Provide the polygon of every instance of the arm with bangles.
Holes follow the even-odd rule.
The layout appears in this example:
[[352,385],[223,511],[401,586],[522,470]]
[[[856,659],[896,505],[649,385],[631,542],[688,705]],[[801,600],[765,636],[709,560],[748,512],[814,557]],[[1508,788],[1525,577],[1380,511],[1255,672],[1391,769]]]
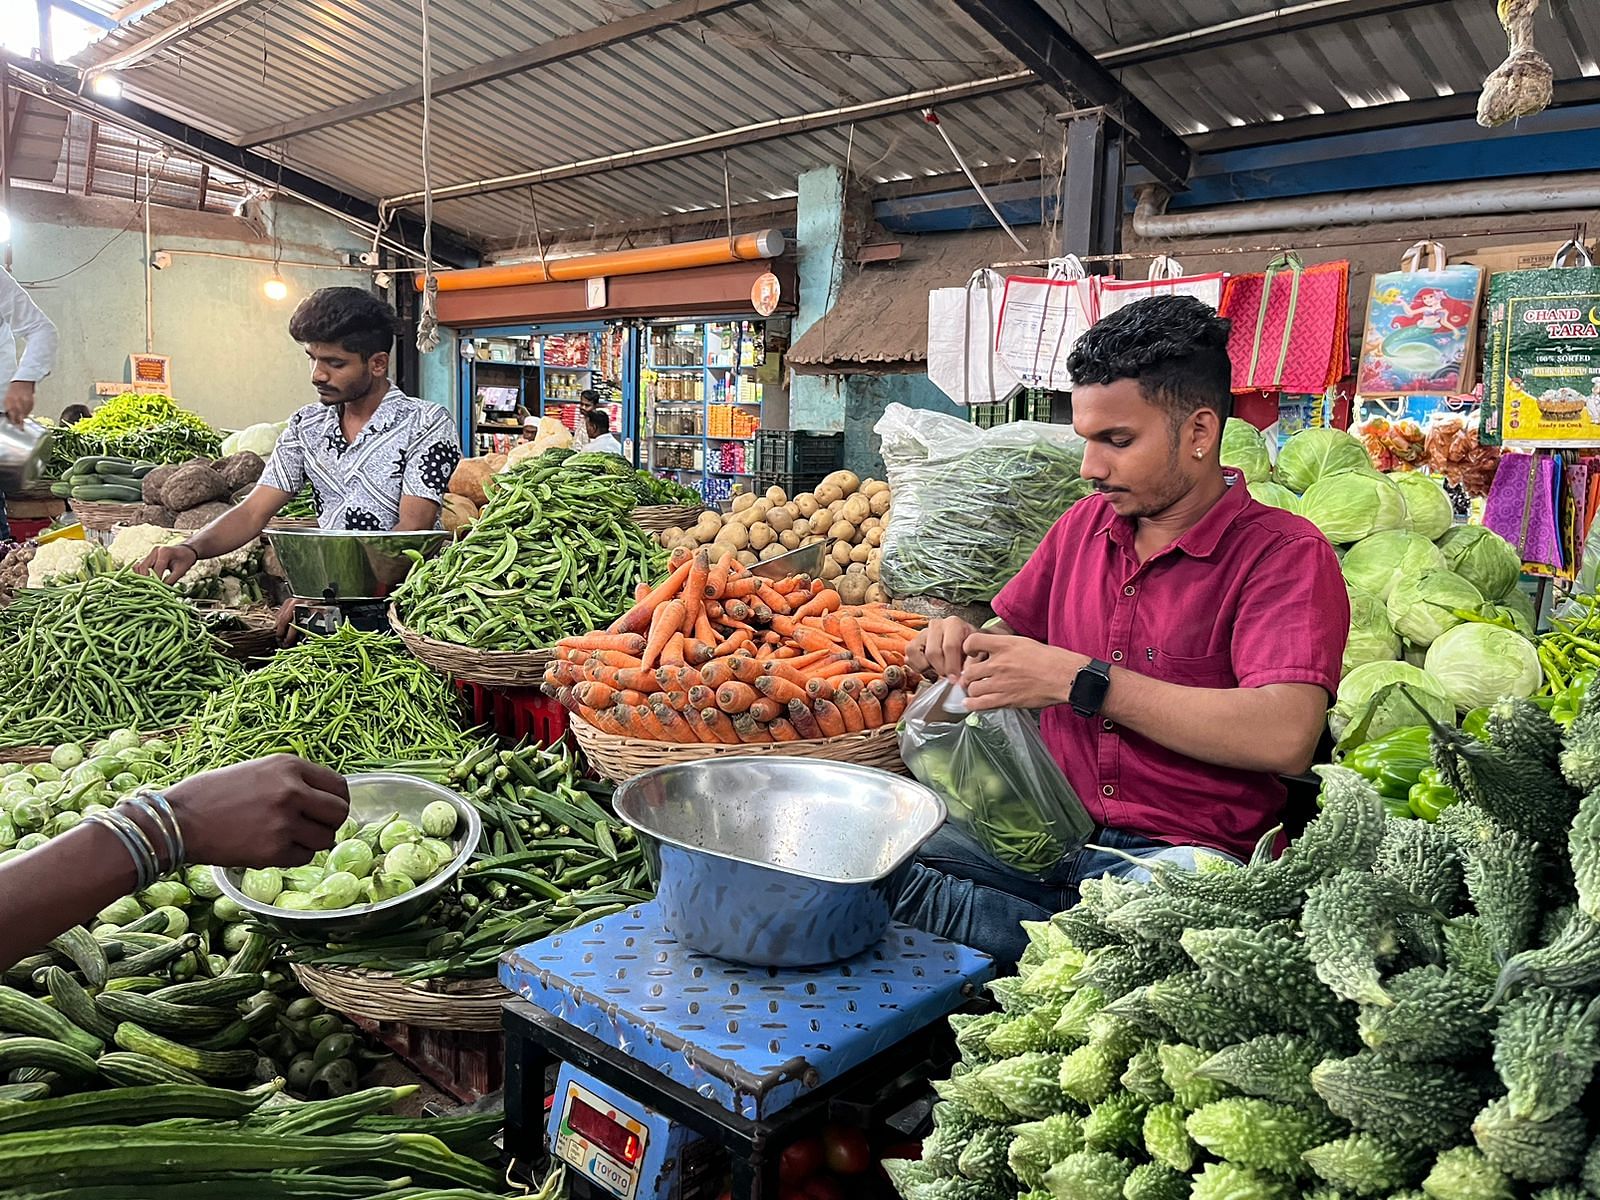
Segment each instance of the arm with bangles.
[[[335,833],[348,815],[349,797],[344,777],[322,767],[285,754],[201,773],[164,790],[165,809],[158,800],[145,807],[125,802],[112,811],[138,828],[131,843],[109,821],[90,818],[38,847],[0,865],[0,972],[43,948],[54,936],[87,921],[108,904],[135,891],[140,883],[141,860],[134,852],[147,846],[155,859],[143,865],[161,874],[187,863],[252,867],[305,865],[317,851],[332,847]],[[184,861],[176,861],[167,837],[175,832]]]

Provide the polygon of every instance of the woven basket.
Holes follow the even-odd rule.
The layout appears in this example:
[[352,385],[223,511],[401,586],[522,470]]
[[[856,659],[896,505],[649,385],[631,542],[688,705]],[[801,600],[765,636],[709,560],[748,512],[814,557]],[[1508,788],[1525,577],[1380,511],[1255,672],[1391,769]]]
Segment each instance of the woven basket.
[[284,530],[319,529],[318,518],[297,518],[273,517],[266,525],[267,530]]
[[497,1032],[501,1029],[501,1003],[511,996],[495,978],[467,980],[434,979],[409,982],[384,972],[293,964],[293,970],[300,983],[327,1008],[353,1017],[446,1029]]
[[246,628],[233,630],[212,630],[213,636],[223,643],[229,656],[241,662],[263,657],[277,649],[276,622],[272,612],[259,610],[243,611],[236,610],[232,613],[241,620]]
[[[12,763],[33,764],[48,761],[57,747],[52,746],[0,746],[0,763]],[[189,726],[181,726],[140,735],[145,739],[154,738],[173,739],[184,733]],[[83,744],[98,740],[98,738],[84,738]]]
[[412,655],[429,666],[458,680],[490,687],[517,688],[537,687],[542,683],[545,668],[554,658],[553,652],[546,650],[516,651],[489,651],[460,646],[423,636],[405,628],[392,604],[388,612],[390,623]]
[[661,766],[728,756],[807,757],[874,767],[902,774],[908,773],[900,755],[896,728],[892,725],[830,738],[764,744],[738,745],[666,743],[618,736],[603,732],[573,714],[568,723],[589,763],[602,777],[613,783],[622,783],[643,772]]
[[108,532],[118,525],[126,524],[145,507],[141,504],[96,502],[83,500],[70,500],[71,508],[85,530]]
[[706,508],[702,505],[652,505],[635,507],[630,516],[646,532],[658,533],[674,527],[686,527],[692,525]]

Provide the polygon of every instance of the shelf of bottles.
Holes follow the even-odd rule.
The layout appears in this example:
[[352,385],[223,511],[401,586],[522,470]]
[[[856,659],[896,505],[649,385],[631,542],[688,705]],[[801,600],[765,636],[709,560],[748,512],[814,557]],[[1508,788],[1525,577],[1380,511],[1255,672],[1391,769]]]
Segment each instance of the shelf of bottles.
[[521,440],[524,415],[554,417],[575,434],[581,421],[580,393],[591,388],[599,392],[610,415],[612,431],[623,437],[623,414],[619,388],[626,349],[626,330],[613,326],[600,332],[553,333],[485,339],[482,350],[491,356],[471,361],[475,452],[482,454],[507,451]]
[[650,326],[646,331],[645,362],[642,378],[650,469],[697,489],[709,503],[727,499],[738,485],[747,489],[753,481],[753,442],[761,424],[764,384],[756,375],[765,362],[761,322],[725,321]]

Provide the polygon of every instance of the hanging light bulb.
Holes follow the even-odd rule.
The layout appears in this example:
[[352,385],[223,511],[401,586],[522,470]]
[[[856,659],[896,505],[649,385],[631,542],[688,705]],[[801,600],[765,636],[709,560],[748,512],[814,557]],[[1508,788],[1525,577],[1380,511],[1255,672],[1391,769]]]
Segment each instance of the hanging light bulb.
[[288,293],[288,288],[286,283],[279,274],[275,271],[263,286],[264,293],[269,300],[276,302],[284,301]]
[[123,94],[123,86],[120,76],[114,73],[102,73],[90,77],[90,90],[97,97],[108,99],[119,99]]

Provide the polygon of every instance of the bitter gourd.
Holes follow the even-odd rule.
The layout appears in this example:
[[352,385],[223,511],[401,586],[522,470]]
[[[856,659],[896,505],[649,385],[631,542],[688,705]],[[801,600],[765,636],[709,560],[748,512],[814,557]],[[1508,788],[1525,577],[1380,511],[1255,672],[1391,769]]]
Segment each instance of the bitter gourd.
[[1184,963],[1183,954],[1172,944],[1145,942],[1134,942],[1128,944],[1104,947],[1090,953],[1077,974],[1078,985],[1098,988],[1109,1000],[1121,996],[1136,987],[1154,982],[1180,968]]
[[1160,1103],[1171,1099],[1172,1093],[1164,1081],[1156,1044],[1152,1042],[1145,1045],[1134,1053],[1119,1081],[1124,1088],[1143,1099],[1148,1103]]
[[1369,1133],[1357,1133],[1345,1138],[1328,1142],[1308,1150],[1304,1156],[1307,1163],[1319,1177],[1336,1188],[1360,1196],[1378,1196],[1414,1185],[1422,1176],[1429,1159],[1427,1152]]
[[1502,1096],[1484,1108],[1472,1125],[1474,1139],[1489,1161],[1510,1176],[1531,1183],[1555,1182],[1577,1172],[1588,1144],[1586,1120],[1577,1108],[1567,1109],[1544,1121],[1526,1121],[1513,1115],[1508,1100]]
[[1199,1076],[1199,1069],[1211,1056],[1209,1052],[1196,1046],[1182,1043],[1162,1044],[1157,1050],[1164,1081],[1173,1094],[1173,1100],[1183,1111],[1191,1111],[1229,1095],[1231,1090],[1227,1084]]
[[1581,1174],[1582,1181],[1586,1189],[1593,1195],[1600,1195],[1600,1137],[1597,1137],[1589,1146],[1584,1157]]
[[1472,804],[1457,804],[1442,812],[1437,824],[1448,833],[1464,861],[1467,892],[1496,952],[1502,959],[1527,949],[1537,921],[1543,891],[1539,876],[1538,846],[1531,840],[1503,826]]
[[1157,1015],[1180,1037],[1204,1050],[1212,1050],[1265,1033],[1281,1031],[1278,1024],[1254,1004],[1251,996],[1208,984],[1197,970],[1172,975],[1148,986],[1146,997]]
[[1086,1150],[1069,1155],[1051,1168],[1045,1175],[1045,1188],[1058,1200],[1121,1200],[1123,1188],[1131,1169],[1128,1163],[1114,1155]]
[[1186,1120],[1188,1112],[1181,1104],[1169,1102],[1152,1106],[1145,1115],[1142,1127],[1143,1142],[1146,1153],[1154,1160],[1175,1170],[1187,1173],[1192,1170],[1200,1149],[1187,1132]]
[[1300,917],[1307,953],[1315,965],[1317,977],[1339,997],[1360,1003],[1387,1007],[1393,1003],[1381,983],[1379,964],[1399,951],[1399,933],[1396,915],[1402,908],[1395,883],[1364,872],[1344,871],[1325,879],[1311,889]]
[[1043,1186],[1044,1175],[1053,1164],[1084,1148],[1083,1119],[1077,1114],[1064,1112],[1055,1114],[1041,1121],[1020,1124],[1012,1128],[1013,1139],[1008,1149],[1007,1160],[1010,1168],[1023,1187],[1036,1188]]
[[995,1059],[1003,1059],[1028,1052],[1042,1050],[1051,1043],[1051,1030],[1058,1016],[1054,1009],[1035,1011],[1007,1019],[991,1030],[984,1043],[988,1056]]
[[1052,925],[1079,951],[1086,952],[1122,941],[1122,937],[1107,925],[1109,914],[1081,901],[1078,905],[1055,915],[1051,920]]
[[1212,1154],[1231,1163],[1279,1175],[1295,1177],[1309,1173],[1303,1157],[1306,1151],[1333,1138],[1344,1130],[1342,1123],[1309,1110],[1256,1098],[1234,1097],[1208,1104],[1189,1116],[1186,1126],[1191,1137]]
[[1112,1093],[1127,1063],[1128,1055],[1116,1053],[1112,1047],[1091,1043],[1075,1049],[1062,1058],[1057,1080],[1060,1090],[1073,1100],[1085,1105],[1096,1105]]
[[1012,1138],[1011,1131],[1006,1127],[990,1126],[976,1131],[958,1156],[957,1168],[962,1177],[998,1190],[1004,1189],[1013,1182],[1007,1160],[1007,1154]]
[[1549,770],[1558,770],[1564,732],[1547,711],[1534,701],[1524,698],[1505,698],[1490,706],[1485,728],[1488,743],[1509,754],[1537,762]]
[[1584,795],[1568,833],[1567,842],[1570,866],[1574,876],[1579,908],[1592,919],[1600,919],[1600,790],[1594,790]]
[[1600,979],[1600,922],[1578,912],[1556,941],[1544,947],[1525,951],[1510,958],[1499,972],[1493,1001],[1497,1003],[1522,985],[1540,984],[1558,989],[1586,988]]
[[1097,988],[1085,986],[1076,991],[1063,1007],[1051,1030],[1052,1044],[1067,1046],[1088,1041],[1089,1036],[1089,1023],[1091,1018],[1106,1006],[1107,996]]
[[1432,1169],[1422,1184],[1423,1191],[1433,1200],[1515,1200],[1515,1189],[1511,1179],[1491,1163],[1475,1146],[1458,1146],[1439,1153]]
[[1464,971],[1424,965],[1390,978],[1384,986],[1393,1003],[1388,1007],[1362,1005],[1356,1020],[1362,1043],[1391,1057],[1415,1062],[1472,1058],[1488,1043],[1492,1020],[1483,1010],[1492,992],[1492,984]]
[[1186,930],[1180,938],[1181,945],[1209,984],[1218,988],[1248,995],[1261,1011],[1284,1027],[1337,1038],[1347,1023],[1347,1014],[1340,1011],[1337,998],[1319,978],[1302,940],[1288,922],[1273,922],[1264,926]]
[[1446,951],[1445,962],[1448,970],[1460,973],[1493,987],[1500,976],[1501,967],[1496,959],[1487,928],[1479,917],[1470,915],[1454,919],[1445,926],[1444,933]]
[[1134,1153],[1142,1144],[1143,1119],[1150,1105],[1141,1098],[1125,1091],[1118,1091],[1093,1107],[1083,1123],[1084,1149],[1119,1154]]
[[1171,1032],[1149,1001],[1149,985],[1141,985],[1110,1002],[1103,1010],[1138,1030],[1147,1038],[1157,1040],[1165,1039]]
[[1190,1193],[1191,1200],[1297,1200],[1299,1189],[1293,1181],[1230,1163],[1209,1163],[1193,1180]]
[[[1430,822],[1392,817],[1388,820],[1373,872],[1403,886],[1424,905],[1440,915],[1451,912],[1462,892],[1463,876],[1460,860],[1446,832]],[[1442,929],[1432,913],[1406,913],[1399,917],[1402,939],[1407,949],[1424,962],[1440,963],[1445,956]]]
[[1572,820],[1578,797],[1562,776],[1542,761],[1512,753],[1440,723],[1428,715],[1433,759],[1443,781],[1456,789],[1463,798],[1511,830],[1535,840],[1545,840],[1562,835]]
[[993,1012],[974,1017],[968,1014],[954,1014],[949,1019],[956,1036],[956,1044],[964,1060],[975,1064],[993,1060],[995,1056],[987,1049],[988,1036],[1009,1019],[1003,1013]]
[[1188,1200],[1191,1184],[1189,1177],[1163,1165],[1154,1163],[1144,1163],[1133,1169],[1124,1185],[1123,1200]]
[[1061,1089],[1058,1081],[1062,1056],[1045,1052],[1027,1052],[983,1067],[975,1076],[976,1085],[985,1088],[1013,1114],[1020,1119],[1040,1119],[1067,1108],[1071,1100]]
[[1533,1193],[1532,1200],[1592,1200],[1585,1189],[1579,1186],[1570,1184],[1563,1184],[1545,1188]]
[[1495,1028],[1493,1057],[1496,1070],[1507,1091],[1506,1101],[1512,1116],[1529,1121],[1545,1121],[1580,1101],[1600,1061],[1600,1002],[1541,988],[1531,988],[1504,1004]]
[[1474,1082],[1459,1070],[1439,1064],[1411,1063],[1367,1051],[1346,1058],[1325,1060],[1312,1070],[1312,1084],[1332,1112],[1359,1129],[1430,1148],[1450,1144],[1468,1129],[1482,1099]]
[[1030,970],[1023,978],[1021,990],[1024,995],[1063,998],[1081,984],[1076,979],[1089,956],[1073,947],[1049,957]]
[[1011,1120],[1011,1111],[987,1089],[977,1082],[975,1073],[969,1072],[961,1075],[952,1074],[949,1079],[933,1081],[934,1092],[942,1099],[948,1101],[959,1101],[990,1122]]
[[1194,1072],[1197,1078],[1226,1084],[1244,1094],[1287,1104],[1321,1106],[1321,1101],[1311,1083],[1311,1071],[1325,1056],[1319,1044],[1303,1037],[1284,1034],[1268,1034],[1223,1048],[1199,1065]]
[[1131,901],[1106,917],[1106,927],[1127,940],[1172,942],[1186,929],[1258,924],[1264,918],[1258,913],[1209,900],[1160,894],[1153,894]]

